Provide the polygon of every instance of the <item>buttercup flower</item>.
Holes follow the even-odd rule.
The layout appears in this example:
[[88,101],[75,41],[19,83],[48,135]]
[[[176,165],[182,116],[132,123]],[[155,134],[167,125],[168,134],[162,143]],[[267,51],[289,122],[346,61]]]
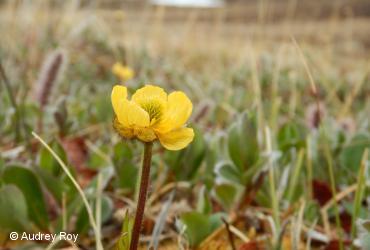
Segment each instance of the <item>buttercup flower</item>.
[[133,78],[134,76],[134,72],[129,66],[125,66],[118,62],[113,65],[112,70],[113,74],[115,74],[120,80],[124,82],[129,80]]
[[113,125],[117,132],[123,137],[129,139],[136,138],[145,142],[150,142],[159,139],[160,143],[168,150],[179,150],[184,148],[193,140],[194,134],[193,129],[184,126],[192,112],[192,104],[188,97],[181,91],[176,91],[168,95],[162,88],[152,85],[148,85],[139,89],[135,92],[130,100],[127,99],[127,88],[123,86],[115,85],[112,91],[111,98],[112,104],[115,114]]

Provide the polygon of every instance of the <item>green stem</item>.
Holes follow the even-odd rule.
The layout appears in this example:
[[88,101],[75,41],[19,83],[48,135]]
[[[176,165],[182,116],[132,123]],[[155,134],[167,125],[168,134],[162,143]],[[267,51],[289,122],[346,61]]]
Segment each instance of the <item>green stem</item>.
[[342,228],[340,219],[338,202],[336,199],[337,192],[336,191],[336,186],[334,174],[333,163],[332,158],[330,152],[329,146],[328,144],[324,144],[324,146],[325,154],[328,166],[329,176],[334,202],[335,220],[336,222],[337,232],[339,240],[339,246],[340,250],[344,249],[343,244],[343,240],[341,229]]
[[359,217],[359,215],[361,207],[361,202],[362,202],[366,187],[366,181],[367,163],[369,152],[369,148],[366,148],[363,154],[361,162],[360,169],[358,175],[357,184],[358,182],[357,187],[355,195],[354,205],[352,218],[351,233],[351,238],[354,239],[356,235],[356,221]]
[[271,139],[270,130],[267,126],[265,128],[266,150],[269,156],[268,160],[268,164],[269,170],[268,169],[269,179],[269,189],[270,193],[271,201],[272,212],[276,230],[276,234],[273,237],[274,245],[279,243],[278,242],[279,235],[280,229],[280,221],[279,202],[277,196],[275,180],[274,167],[274,163],[272,157],[272,146]]
[[297,185],[298,179],[300,172],[303,160],[304,154],[304,149],[301,149],[298,154],[297,162],[296,162],[292,175],[291,180],[289,184],[288,199],[291,203],[293,199],[293,194],[294,196],[296,189],[297,191]]
[[309,192],[308,193],[309,199],[313,199],[313,188],[312,184],[313,178],[313,173],[312,168],[313,170],[312,159],[312,155],[311,144],[312,146],[311,138],[309,135],[306,140],[307,156],[306,154],[307,166],[307,179],[308,179],[307,183]]
[[146,142],[144,149],[144,156],[142,164],[142,169],[139,194],[137,207],[135,217],[134,225],[132,233],[132,239],[130,245],[130,250],[137,250],[141,228],[145,207],[147,192],[149,184],[150,172],[152,154],[152,150],[153,142]]

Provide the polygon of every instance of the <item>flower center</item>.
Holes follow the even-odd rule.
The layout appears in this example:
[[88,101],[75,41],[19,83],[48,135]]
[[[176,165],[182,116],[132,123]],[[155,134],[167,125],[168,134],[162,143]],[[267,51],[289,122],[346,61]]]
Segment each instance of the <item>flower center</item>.
[[154,100],[148,100],[148,101],[139,104],[149,115],[150,121],[156,120],[154,121],[157,122],[161,117],[163,113],[163,106],[161,102]]

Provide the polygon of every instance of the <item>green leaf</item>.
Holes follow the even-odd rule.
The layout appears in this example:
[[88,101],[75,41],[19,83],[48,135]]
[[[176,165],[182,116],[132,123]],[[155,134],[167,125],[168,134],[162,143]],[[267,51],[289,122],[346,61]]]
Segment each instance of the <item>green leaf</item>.
[[89,228],[89,219],[87,211],[84,205],[83,204],[79,204],[81,205],[80,208],[75,225],[75,231],[80,234],[86,233],[86,232]]
[[64,182],[50,173],[50,172],[40,168],[36,169],[37,174],[42,182],[60,205],[62,202],[62,197],[63,191],[67,192],[67,188],[68,188],[64,183]]
[[243,174],[240,170],[240,169],[235,166],[232,162],[228,161],[222,161],[217,164],[216,165],[215,169],[216,173],[216,175],[222,179],[226,180],[232,183],[235,183],[243,185],[244,184],[243,179]]
[[137,165],[133,162],[133,151],[129,144],[120,142],[114,146],[113,153],[113,161],[117,178],[116,179],[116,185],[120,188],[128,189],[132,191],[136,188],[136,184],[138,169]]
[[261,169],[261,164],[257,163],[252,167],[247,170],[243,173],[242,180],[243,186],[250,184],[253,180],[253,179]]
[[197,211],[204,214],[210,214],[212,211],[212,206],[210,198],[205,186],[202,186],[202,187],[199,193],[197,205]]
[[[86,208],[81,199],[78,195],[73,197],[73,198],[69,203],[67,207],[67,215],[70,217],[66,220],[68,221],[72,214],[77,214],[77,219],[75,223],[75,227],[77,232],[84,233],[89,227],[90,223],[86,209]],[[104,190],[109,183],[109,182],[112,177],[114,172],[112,167],[107,167],[100,170],[101,180],[101,189]],[[97,175],[88,185],[84,190],[84,192],[88,199],[93,201],[96,197]],[[108,201],[103,194],[102,201],[102,214],[101,216],[102,220],[108,216],[108,214],[110,218],[111,214],[109,207],[113,206],[109,198]],[[57,225],[59,230],[61,230],[62,220],[58,219]],[[95,209],[95,206],[92,207]]]
[[131,240],[132,231],[134,220],[129,215],[128,210],[127,210],[123,221],[122,228],[122,232],[120,237],[117,243],[117,246],[118,250],[128,250],[130,246]]
[[101,212],[101,220],[102,224],[106,222],[111,218],[113,211],[113,203],[110,197],[106,195],[104,195],[102,196],[101,207],[102,205]]
[[188,238],[190,246],[196,246],[200,244],[204,239],[220,226],[222,225],[221,214],[207,215],[197,212],[190,212],[182,214],[181,218],[182,223],[186,226],[186,234]]
[[[63,172],[59,165],[59,164],[55,159],[45,147],[42,147],[42,148],[39,153],[38,158],[38,164],[40,168],[48,171],[54,175],[54,176],[58,176]],[[62,160],[63,162],[67,162],[67,159],[66,154],[63,148],[60,144],[56,142],[52,142],[50,145],[51,147],[57,154]]]
[[[98,153],[94,152],[90,153],[92,154],[89,154],[88,162],[88,166],[93,169],[97,169],[108,166],[107,165],[107,160]],[[99,151],[103,152],[106,154],[107,154],[109,147],[106,145],[104,145],[99,147]]]
[[[40,151],[38,158],[38,167],[35,168],[35,171],[40,180],[57,201],[60,205],[62,200],[62,193],[64,192],[69,199],[73,199],[73,198],[76,193],[76,189],[71,181],[66,175],[60,166],[60,165],[44,146]],[[65,152],[62,146],[57,142],[51,142],[51,147],[58,155],[62,160],[63,162],[67,162],[67,157]],[[68,167],[73,176],[76,176],[76,169]]]
[[99,95],[95,100],[95,102],[94,106],[96,109],[96,110],[98,121],[102,122],[106,122],[111,116],[112,118],[113,113],[110,100],[103,95]]
[[[90,226],[90,223],[88,215],[86,208],[82,203],[81,205],[81,209],[79,215],[78,213],[76,224],[75,223],[76,232],[81,233],[86,233]],[[101,205],[101,220],[102,224],[106,222],[106,221],[110,219],[113,211],[113,202],[108,196],[104,195],[102,196]],[[95,205],[93,211],[95,215]]]
[[257,124],[255,116],[247,113],[243,113],[239,119],[233,124],[229,130],[228,137],[229,135],[228,144],[228,149],[230,157],[233,162],[239,169],[243,171],[251,167],[256,164],[259,158],[259,148],[257,134]]
[[303,137],[304,131],[302,131],[303,129],[299,127],[296,123],[290,122],[291,123],[287,123],[281,127],[278,133],[277,139],[279,147],[282,151],[286,151],[288,149],[292,147],[296,147],[303,146],[305,142]]
[[206,160],[205,158],[206,165],[205,174],[211,176],[215,175],[214,174],[214,170],[215,166],[220,160],[225,158],[227,155],[224,150],[225,146],[226,137],[225,134],[220,132],[214,135],[210,135],[207,139],[207,147]]
[[214,188],[214,193],[217,200],[222,204],[225,209],[229,210],[235,203],[237,197],[238,191],[234,184],[223,183],[223,184],[216,185]]
[[366,148],[370,148],[370,136],[366,134],[359,134],[355,136],[352,139],[342,150],[339,157],[340,162],[343,167],[351,170],[357,173],[360,167],[362,157],[364,152]]
[[320,205],[316,202],[312,200],[308,200],[307,203],[305,210],[304,219],[310,222],[314,222],[320,215]]
[[27,204],[24,196],[22,192],[14,185],[4,185],[0,190],[0,231],[16,231],[20,232],[22,231],[29,230],[29,225],[30,223],[28,217]]
[[222,217],[224,217],[224,218],[228,215],[224,213],[216,213],[211,215],[208,218],[209,223],[210,227],[210,234],[217,229],[223,224],[222,221]]
[[215,180],[217,177],[217,172],[215,175],[215,168],[217,168],[217,163],[222,160],[228,157],[226,150],[225,150],[227,142],[225,133],[221,132],[214,134],[209,134],[206,136],[207,150],[205,156],[205,168],[203,168],[201,181],[209,190],[213,187]]
[[38,179],[33,171],[23,166],[10,165],[5,168],[3,175],[3,179],[5,183],[9,184],[13,184],[17,186],[23,193],[27,203],[28,209],[28,213],[31,220],[42,229],[47,230],[49,225],[49,219],[45,202],[42,190]]
[[116,163],[121,163],[122,160],[132,160],[134,156],[133,153],[132,149],[128,143],[124,143],[120,142],[114,146],[113,153],[113,161]]

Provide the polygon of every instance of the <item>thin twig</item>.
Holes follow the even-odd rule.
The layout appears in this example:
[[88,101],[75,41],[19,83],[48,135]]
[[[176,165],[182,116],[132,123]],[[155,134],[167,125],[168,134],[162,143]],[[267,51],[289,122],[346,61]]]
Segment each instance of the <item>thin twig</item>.
[[258,175],[256,179],[250,184],[245,186],[244,192],[242,198],[235,207],[234,212],[240,211],[247,206],[253,201],[256,196],[257,193],[263,184],[264,182],[265,177],[267,173],[267,171],[261,171]]
[[320,98],[315,82],[309,67],[305,57],[302,51],[302,50],[297,42],[294,37],[291,37],[291,39],[298,52],[305,69],[309,79],[311,90],[316,102],[318,115],[318,118],[319,124],[322,119],[321,109],[320,104]]
[[228,234],[229,243],[230,243],[232,250],[236,250],[236,248],[234,240],[233,234],[230,229],[229,224],[223,216],[221,219],[225,225],[226,230]]

